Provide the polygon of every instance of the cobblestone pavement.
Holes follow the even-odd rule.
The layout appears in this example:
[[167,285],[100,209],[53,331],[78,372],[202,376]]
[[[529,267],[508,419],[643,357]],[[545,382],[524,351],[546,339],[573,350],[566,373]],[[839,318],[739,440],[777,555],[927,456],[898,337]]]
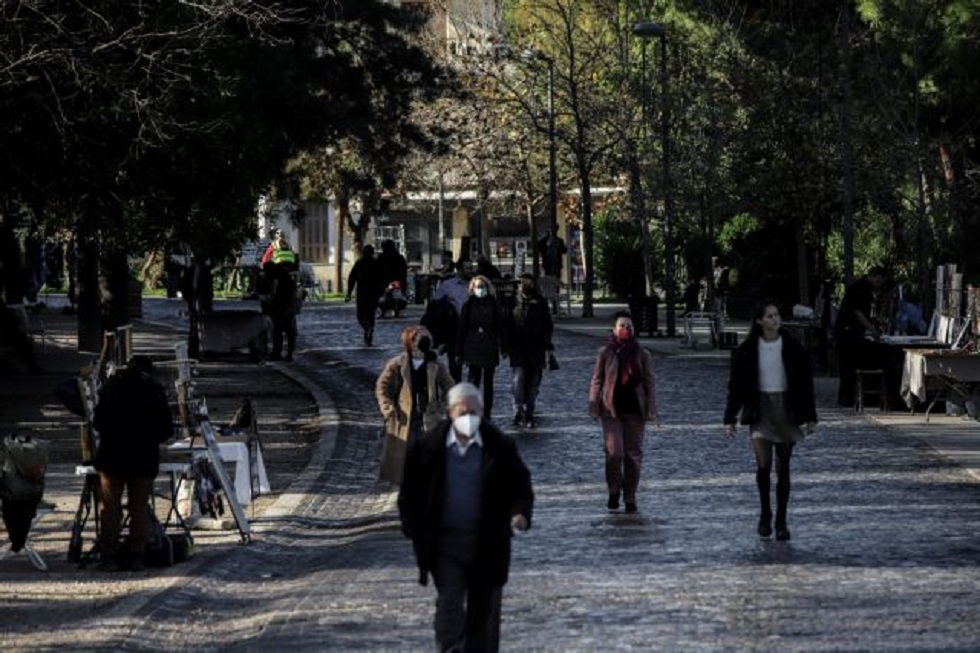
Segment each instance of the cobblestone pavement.
[[[637,516],[606,512],[599,428],[586,416],[586,389],[599,336],[561,329],[556,337],[561,370],[544,375],[537,430],[514,432],[531,470],[537,499],[534,528],[515,540],[511,579],[504,592],[503,650],[870,651],[980,650],[980,541],[980,488],[974,478],[918,440],[901,437],[871,420],[829,408],[831,388],[822,383],[819,433],[796,448],[789,542],[760,542],[755,535],[756,505],[753,464],[746,432],[727,440],[719,428],[728,362],[715,353],[657,357],[662,427],[650,435]],[[383,360],[397,352],[399,331],[420,317],[416,306],[400,318],[380,321],[374,348],[361,348],[352,305],[314,304],[302,313],[299,357],[286,371],[325,393],[318,398],[332,409],[326,445],[291,487],[255,524],[255,541],[166,570],[167,586],[154,585],[90,619],[43,625],[3,624],[5,648],[171,649],[422,650],[430,648],[434,589],[418,587],[410,546],[398,533],[393,493],[376,480],[379,421],[372,387]],[[509,424],[509,369],[497,372],[497,421]]]

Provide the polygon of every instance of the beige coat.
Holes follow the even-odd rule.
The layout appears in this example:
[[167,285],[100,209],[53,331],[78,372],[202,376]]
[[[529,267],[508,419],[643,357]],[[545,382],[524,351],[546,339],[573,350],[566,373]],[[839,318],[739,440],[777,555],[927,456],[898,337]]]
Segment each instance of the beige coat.
[[[599,351],[591,380],[589,394],[589,414],[593,417],[608,416],[616,419],[613,398],[616,382],[619,372],[619,365],[611,346],[605,346]],[[635,388],[642,415],[646,421],[653,421],[657,415],[654,363],[649,353],[642,346],[639,350],[641,371],[644,382]]]
[[[381,477],[394,483],[400,483],[402,463],[410,432],[410,414],[412,406],[411,384],[411,360],[406,352],[388,360],[376,382],[376,399],[384,420],[385,442],[381,464]],[[454,386],[454,381],[444,365],[436,360],[425,363],[427,370],[428,402],[423,418],[423,429],[428,430],[446,416],[448,391]]]

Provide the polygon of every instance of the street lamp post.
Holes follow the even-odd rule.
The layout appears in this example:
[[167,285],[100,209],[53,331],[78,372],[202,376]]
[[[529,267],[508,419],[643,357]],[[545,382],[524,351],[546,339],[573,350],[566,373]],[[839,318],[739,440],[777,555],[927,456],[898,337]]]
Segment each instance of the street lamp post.
[[[550,233],[557,234],[558,227],[557,206],[558,202],[557,191],[555,105],[554,100],[555,72],[555,64],[554,59],[540,50],[532,49],[525,49],[522,55],[524,59],[539,59],[547,63],[548,69],[548,127],[549,149],[549,187]],[[537,234],[532,234],[532,247],[537,248]],[[553,269],[558,269],[557,261],[551,261]],[[561,255],[555,247],[555,254],[560,260]],[[560,279],[561,273],[559,268],[558,273]]]
[[665,288],[666,294],[666,324],[668,338],[676,335],[676,327],[674,309],[676,292],[675,283],[673,229],[673,202],[671,190],[670,167],[669,112],[667,64],[667,46],[666,31],[662,25],[646,20],[634,24],[633,34],[641,39],[658,38],[661,46],[660,61],[660,75],[663,88],[662,95],[661,129],[664,207]]

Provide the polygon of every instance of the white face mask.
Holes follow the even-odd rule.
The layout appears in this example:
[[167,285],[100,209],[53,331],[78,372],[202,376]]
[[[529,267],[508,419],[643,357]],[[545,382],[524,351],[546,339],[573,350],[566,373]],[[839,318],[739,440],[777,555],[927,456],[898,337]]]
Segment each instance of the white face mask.
[[481,417],[477,415],[468,414],[458,416],[453,419],[453,428],[459,433],[466,436],[472,436],[478,431],[481,421]]
[[487,295],[487,291],[485,287],[482,287],[474,289],[474,295],[479,298],[485,297]]

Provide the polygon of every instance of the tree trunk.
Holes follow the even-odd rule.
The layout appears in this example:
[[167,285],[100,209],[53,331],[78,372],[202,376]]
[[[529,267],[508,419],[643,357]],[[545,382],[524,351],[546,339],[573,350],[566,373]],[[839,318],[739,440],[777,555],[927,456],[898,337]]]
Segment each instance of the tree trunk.
[[101,350],[103,327],[100,297],[99,274],[99,243],[83,220],[79,225],[77,236],[77,342],[79,351],[97,353]]
[[593,300],[594,292],[594,273],[593,256],[594,240],[592,206],[590,172],[586,166],[581,165],[579,171],[582,194],[581,194],[582,243],[585,271],[585,280],[583,292],[583,301],[582,318],[590,318],[594,316]]

